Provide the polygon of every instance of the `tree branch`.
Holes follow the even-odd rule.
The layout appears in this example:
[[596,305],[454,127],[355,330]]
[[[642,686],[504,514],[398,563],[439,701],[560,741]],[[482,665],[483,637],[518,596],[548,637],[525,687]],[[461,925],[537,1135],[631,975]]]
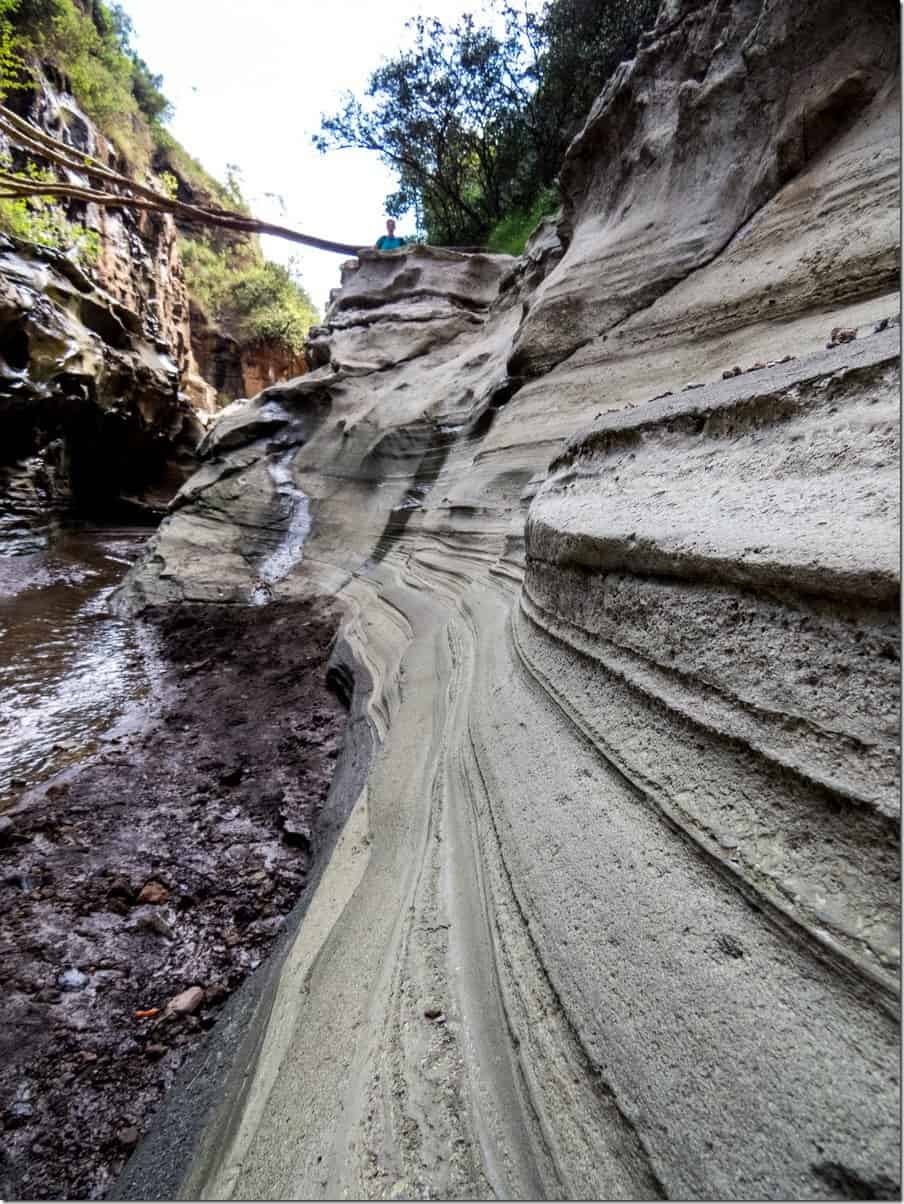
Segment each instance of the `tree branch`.
[[214,206],[191,205],[168,196],[104,166],[90,156],[83,156],[64,143],[46,134],[0,104],[0,130],[13,144],[62,169],[101,183],[108,188],[93,188],[61,181],[33,181],[19,178],[9,171],[0,170],[0,196],[6,198],[41,197],[77,200],[102,206],[167,213],[185,223],[237,230],[250,234],[266,234],[318,249],[353,256],[363,244],[347,244],[315,237],[243,214]]

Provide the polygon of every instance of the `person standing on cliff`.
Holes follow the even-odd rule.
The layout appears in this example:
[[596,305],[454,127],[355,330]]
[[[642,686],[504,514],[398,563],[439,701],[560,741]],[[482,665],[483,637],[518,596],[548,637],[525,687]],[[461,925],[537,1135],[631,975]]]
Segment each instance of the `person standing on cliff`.
[[386,223],[387,234],[380,237],[375,244],[376,249],[382,251],[388,251],[397,249],[406,245],[406,240],[395,236],[395,229],[396,223],[391,217]]

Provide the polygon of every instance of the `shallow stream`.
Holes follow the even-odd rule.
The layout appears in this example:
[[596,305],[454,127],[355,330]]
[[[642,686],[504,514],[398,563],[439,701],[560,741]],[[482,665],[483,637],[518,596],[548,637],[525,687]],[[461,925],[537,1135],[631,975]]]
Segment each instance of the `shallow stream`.
[[107,599],[152,532],[143,528],[71,530],[63,533],[50,549],[21,556],[0,557],[0,810],[7,808],[23,789],[46,779],[91,750],[98,736],[147,690],[149,673],[145,635],[133,621],[117,619],[108,612]]

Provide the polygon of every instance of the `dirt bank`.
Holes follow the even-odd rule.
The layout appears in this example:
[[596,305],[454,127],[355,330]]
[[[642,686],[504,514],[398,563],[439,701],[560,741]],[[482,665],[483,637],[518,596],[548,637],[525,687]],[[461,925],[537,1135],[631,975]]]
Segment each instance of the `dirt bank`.
[[146,620],[160,650],[162,677],[149,718],[138,730],[109,741],[106,751],[27,795],[0,825],[0,871],[5,888],[2,945],[6,970],[0,1006],[0,1092],[3,1098],[0,1191],[4,1198],[80,1198],[100,1196],[147,1128],[155,1107],[200,1035],[214,1025],[223,1002],[263,959],[306,882],[321,807],[327,795],[345,724],[345,710],[326,686],[326,665],[337,616],[323,601],[243,609],[197,607],[172,609]]

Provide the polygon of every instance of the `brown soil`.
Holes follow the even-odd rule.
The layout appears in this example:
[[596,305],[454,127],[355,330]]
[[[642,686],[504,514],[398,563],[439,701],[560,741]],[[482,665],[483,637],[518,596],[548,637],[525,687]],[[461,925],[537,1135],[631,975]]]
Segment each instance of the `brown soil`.
[[[5,1198],[96,1198],[105,1190],[152,1119],[153,1110],[199,1035],[214,1025],[222,1003],[264,957],[305,883],[320,809],[327,795],[345,724],[345,711],[326,686],[326,662],[338,617],[323,600],[246,609],[198,607],[172,609],[148,620],[161,650],[162,678],[150,719],[139,731],[110,742],[108,751],[33,792],[10,814],[11,832],[0,818],[0,878],[5,886],[0,944],[4,965],[0,1012],[0,1197]],[[195,986],[196,1011],[168,1015],[166,1003]]]

